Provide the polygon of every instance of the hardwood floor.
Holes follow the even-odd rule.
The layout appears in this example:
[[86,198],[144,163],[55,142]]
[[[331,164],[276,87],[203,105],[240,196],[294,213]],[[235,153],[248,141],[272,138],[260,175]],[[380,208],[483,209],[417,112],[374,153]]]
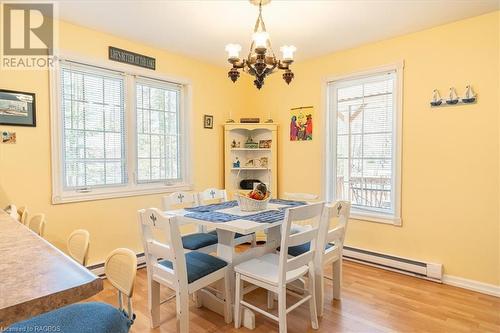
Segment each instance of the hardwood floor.
[[[435,333],[450,332],[500,332],[500,298],[493,297],[458,288],[428,281],[350,262],[344,261],[343,297],[341,301],[332,301],[331,281],[327,280],[324,317],[320,319],[320,330],[311,330],[308,306],[305,304],[288,314],[288,332],[360,332],[366,333],[391,332],[431,332]],[[165,322],[157,330],[150,329],[147,308],[147,294],[146,269],[139,269],[133,301],[137,318],[130,331],[135,333],[152,332],[176,332],[175,300],[162,305],[161,316]],[[236,330],[232,325],[226,325],[222,317],[204,308],[197,309],[192,303],[190,309],[190,332],[253,332],[243,328]],[[256,315],[256,328],[254,332],[278,332],[277,323],[261,315]],[[116,291],[106,281],[103,291],[90,300],[101,301],[117,305]],[[266,294],[261,290],[257,290],[246,296],[250,301],[258,304],[264,308],[266,303]],[[171,291],[165,288],[162,292],[162,299],[166,298]]]

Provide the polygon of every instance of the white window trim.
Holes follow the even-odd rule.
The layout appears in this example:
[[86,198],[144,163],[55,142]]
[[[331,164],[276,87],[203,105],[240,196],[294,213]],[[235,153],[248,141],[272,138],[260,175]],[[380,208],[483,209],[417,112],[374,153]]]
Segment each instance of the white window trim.
[[[182,78],[160,74],[147,70],[107,60],[99,60],[74,54],[67,52],[59,51],[52,67],[49,72],[50,92],[52,182],[52,203],[57,204],[144,195],[166,193],[177,191],[189,191],[193,189],[192,178],[192,168],[193,162],[191,146],[192,136],[191,130],[192,98],[192,84],[190,80]],[[125,125],[127,129],[125,140],[128,182],[127,184],[101,188],[94,188],[89,192],[84,193],[71,190],[65,190],[62,177],[63,158],[62,125],[62,119],[60,97],[60,60],[65,60],[119,72],[126,74],[125,81],[125,96]],[[134,75],[142,77],[181,85],[180,104],[181,108],[180,117],[180,145],[181,171],[183,182],[174,184],[162,183],[137,183],[135,178],[136,166],[136,128],[135,91],[132,87]]]
[[325,128],[326,137],[324,143],[325,162],[323,168],[323,179],[325,179],[323,190],[324,197],[329,201],[335,200],[334,187],[336,183],[334,162],[335,158],[332,147],[336,147],[336,134],[335,119],[332,108],[333,104],[330,103],[329,84],[335,81],[360,78],[390,71],[395,71],[396,79],[395,103],[396,109],[394,113],[393,125],[394,127],[393,137],[395,142],[393,154],[394,200],[394,214],[386,214],[352,208],[350,217],[353,219],[394,225],[398,226],[402,226],[401,209],[401,175],[402,153],[402,133],[403,99],[403,78],[404,60],[396,63],[369,69],[362,71],[339,76],[334,76],[326,78],[323,85],[323,100],[325,104],[323,108],[325,113]]

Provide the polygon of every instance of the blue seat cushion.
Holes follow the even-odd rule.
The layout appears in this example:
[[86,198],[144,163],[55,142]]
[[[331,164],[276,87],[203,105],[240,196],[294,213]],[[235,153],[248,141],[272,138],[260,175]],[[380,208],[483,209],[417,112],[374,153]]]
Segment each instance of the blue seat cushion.
[[132,323],[123,312],[106,303],[94,302],[78,303],[67,306],[39,315],[27,320],[16,323],[7,328],[4,332],[30,332],[45,331],[43,328],[47,327],[47,331],[63,333],[127,333]]
[[[243,234],[237,233],[235,233],[235,238],[239,238],[241,237],[248,236]],[[217,231],[215,230],[211,230],[213,231],[208,232],[208,234],[216,235],[217,237]]]
[[[310,242],[303,244],[291,247],[288,248],[288,254],[292,256],[298,256],[310,250]],[[325,245],[325,250],[330,248],[335,245],[333,244],[329,243]],[[280,251],[280,247],[278,247],[277,250]]]
[[[205,276],[217,271],[222,268],[227,266],[227,262],[213,256],[200,252],[193,251],[185,254],[186,264],[187,267],[188,283],[191,283]],[[164,260],[158,263],[170,269],[173,269],[172,261]]]
[[193,250],[197,250],[204,247],[216,244],[218,243],[218,239],[216,235],[205,233],[194,233],[182,237],[182,244],[185,249]]

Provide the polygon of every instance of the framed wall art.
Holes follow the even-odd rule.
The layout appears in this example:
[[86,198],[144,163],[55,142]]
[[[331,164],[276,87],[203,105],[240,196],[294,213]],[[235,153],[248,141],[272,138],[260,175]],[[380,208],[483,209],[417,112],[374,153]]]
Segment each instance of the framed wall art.
[[21,126],[29,126],[36,127],[36,101],[34,93],[6,90],[0,89],[0,124],[4,125]]

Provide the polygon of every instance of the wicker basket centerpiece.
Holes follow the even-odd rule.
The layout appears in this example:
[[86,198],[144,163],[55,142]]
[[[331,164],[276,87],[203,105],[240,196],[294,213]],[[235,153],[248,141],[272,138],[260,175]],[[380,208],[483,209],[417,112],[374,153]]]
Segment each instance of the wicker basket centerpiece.
[[270,194],[271,193],[267,192],[266,197],[262,200],[258,200],[251,198],[244,194],[239,193],[235,193],[236,199],[241,210],[242,211],[248,212],[257,211],[261,211],[267,209],[270,198]]
[[236,198],[241,211],[251,212],[256,211],[261,211],[267,209],[270,198],[270,193],[267,189],[266,185],[262,183],[259,183],[254,190],[247,194],[240,193],[236,193]]

